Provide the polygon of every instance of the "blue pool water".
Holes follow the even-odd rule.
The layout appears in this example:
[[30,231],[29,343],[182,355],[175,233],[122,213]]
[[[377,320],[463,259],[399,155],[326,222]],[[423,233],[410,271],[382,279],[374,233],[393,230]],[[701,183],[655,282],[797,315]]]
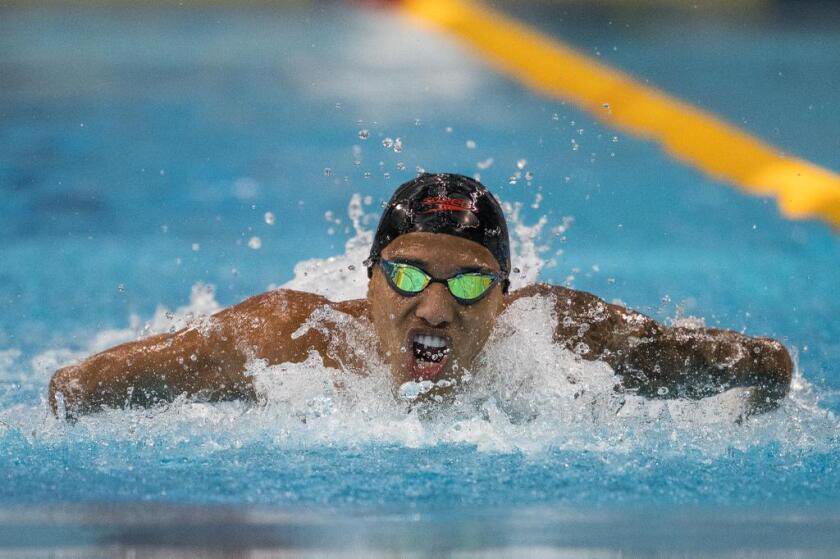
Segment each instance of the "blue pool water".
[[[222,523],[267,546],[337,547],[340,533],[355,533],[354,545],[425,552],[521,546],[602,550],[669,551],[796,550],[827,555],[838,544],[840,363],[840,239],[826,224],[780,218],[773,201],[744,195],[668,158],[650,143],[616,133],[569,105],[543,98],[506,79],[454,42],[392,13],[336,4],[282,8],[5,8],[0,11],[0,475],[0,546],[85,546],[144,540],[138,522],[167,541],[162,518],[193,519],[204,539],[170,537],[189,546],[222,538],[212,527]],[[620,418],[612,411],[607,371],[594,366],[575,372],[594,381],[586,404],[570,402],[552,375],[566,363],[526,328],[525,312],[506,318],[536,355],[504,372],[514,378],[535,374],[529,398],[541,399],[542,418],[530,425],[516,422],[516,402],[491,402],[474,418],[445,415],[428,422],[377,402],[376,386],[359,385],[356,393],[371,410],[341,407],[319,386],[330,373],[312,363],[289,371],[293,401],[272,385],[266,407],[178,403],[165,409],[100,414],[71,427],[48,416],[45,383],[57,367],[110,345],[179,323],[186,313],[204,313],[291,280],[314,290],[326,290],[330,281],[294,273],[295,264],[315,257],[344,268],[361,260],[347,208],[356,199],[366,217],[357,227],[372,228],[380,202],[419,168],[479,175],[506,203],[521,204],[515,223],[535,228],[538,257],[528,257],[528,233],[522,231],[517,256],[522,266],[544,263],[539,277],[621,301],[666,322],[696,316],[710,325],[777,337],[795,352],[799,370],[793,393],[779,410],[738,427],[726,401],[664,404],[641,403]],[[565,9],[561,18],[523,9],[517,15],[651,82],[719,114],[791,152],[839,170],[838,107],[840,35],[804,12],[799,19],[711,17],[687,24],[679,12],[645,18]],[[130,512],[151,501],[160,513],[144,524]],[[434,544],[416,534],[431,530],[445,534]],[[401,138],[403,151],[383,147],[384,138]],[[560,396],[542,403],[548,385]],[[718,538],[697,537],[703,526]],[[260,529],[281,526],[268,537]]]

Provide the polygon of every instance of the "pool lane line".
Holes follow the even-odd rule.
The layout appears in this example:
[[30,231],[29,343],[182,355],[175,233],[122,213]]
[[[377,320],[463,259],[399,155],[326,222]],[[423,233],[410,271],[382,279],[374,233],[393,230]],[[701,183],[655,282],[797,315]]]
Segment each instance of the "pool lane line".
[[571,101],[613,127],[643,138],[655,140],[673,157],[697,168],[716,179],[727,181],[750,193],[761,196],[775,196],[782,214],[790,218],[821,218],[840,230],[840,175],[806,160],[787,155],[770,145],[711,114],[634,79],[627,74],[584,55],[566,45],[474,0],[402,0],[400,4],[403,10],[416,21],[448,33],[465,43],[501,71],[548,97]]

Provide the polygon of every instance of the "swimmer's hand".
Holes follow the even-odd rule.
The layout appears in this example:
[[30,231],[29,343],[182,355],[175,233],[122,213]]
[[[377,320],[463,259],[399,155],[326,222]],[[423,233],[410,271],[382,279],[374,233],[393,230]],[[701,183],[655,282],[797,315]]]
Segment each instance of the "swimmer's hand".
[[747,415],[772,410],[788,392],[793,372],[793,363],[788,352],[782,344],[770,338],[753,338],[731,331],[716,329],[667,327],[642,314],[617,305],[609,304],[589,293],[548,285],[536,285],[515,292],[512,297],[540,294],[554,297],[558,322],[555,332],[555,340],[584,359],[606,361],[621,378],[624,389],[652,398],[700,398],[713,395],[735,387],[748,387],[750,395]]

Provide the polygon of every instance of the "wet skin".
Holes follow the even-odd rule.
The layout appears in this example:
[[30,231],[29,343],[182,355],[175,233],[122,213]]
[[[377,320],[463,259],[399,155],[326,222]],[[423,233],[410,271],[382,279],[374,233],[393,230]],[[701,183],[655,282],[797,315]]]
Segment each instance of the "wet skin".
[[[749,387],[751,413],[773,408],[789,389],[793,366],[789,354],[781,344],[769,338],[751,338],[735,332],[715,329],[668,328],[637,312],[606,303],[591,294],[551,285],[533,285],[504,296],[498,283],[485,298],[470,306],[458,303],[443,284],[433,283],[417,296],[406,297],[393,291],[377,265],[368,287],[367,299],[333,302],[312,293],[278,289],[248,299],[215,314],[209,324],[124,344],[89,357],[84,362],[57,370],[49,384],[49,402],[54,413],[72,418],[108,407],[144,406],[172,400],[182,394],[209,401],[258,398],[251,379],[246,373],[246,362],[257,357],[273,364],[304,361],[312,350],[321,355],[326,366],[365,373],[365,359],[347,339],[349,327],[326,315],[320,328],[299,329],[316,311],[329,309],[350,317],[358,328],[375,331],[377,353],[390,366],[395,386],[420,376],[410,343],[414,333],[438,335],[446,339],[450,349],[443,367],[433,375],[435,380],[457,377],[457,369],[469,368],[484,345],[500,313],[517,298],[533,296],[550,297],[557,315],[554,340],[583,359],[606,361],[620,377],[622,388],[645,396],[701,398],[735,387]],[[385,259],[409,259],[419,263],[434,278],[447,278],[466,267],[498,272],[498,264],[486,247],[461,238],[443,234],[413,233],[398,237],[382,251]]]

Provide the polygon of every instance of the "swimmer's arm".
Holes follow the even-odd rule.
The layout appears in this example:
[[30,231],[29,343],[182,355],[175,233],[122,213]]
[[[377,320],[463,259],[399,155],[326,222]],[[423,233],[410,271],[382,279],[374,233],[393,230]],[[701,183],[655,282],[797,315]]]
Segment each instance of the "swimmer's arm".
[[81,363],[60,369],[53,376],[49,385],[49,402],[53,413],[72,419],[84,414],[95,412],[107,407],[112,408],[153,405],[175,399],[179,395],[198,396],[211,401],[241,398],[253,398],[253,389],[248,378],[243,374],[245,359],[219,331],[208,335],[190,327],[175,333],[158,335],[114,347],[90,357]]
[[[53,412],[71,418],[107,407],[147,406],[172,400],[182,394],[210,401],[242,399],[253,400],[256,396],[252,380],[245,372],[248,359],[264,359],[271,364],[304,361],[310,350],[322,352],[326,344],[321,332],[311,329],[293,339],[292,335],[318,305],[331,304],[325,299],[316,295],[288,290],[277,290],[253,297],[216,314],[200,328],[191,328],[120,345],[92,356],[79,364],[60,369],[54,374],[49,386],[49,402]],[[338,305],[351,305],[353,301]]]
[[716,394],[733,387],[751,387],[753,411],[762,411],[773,407],[789,390],[793,367],[792,360],[782,344],[769,338],[752,338],[735,332],[718,329],[667,327],[642,314],[617,305],[609,304],[591,294],[555,286],[533,286],[535,292],[555,296],[558,323],[554,339],[585,359],[606,361],[621,377],[625,388],[649,397],[676,397],[699,398]]

